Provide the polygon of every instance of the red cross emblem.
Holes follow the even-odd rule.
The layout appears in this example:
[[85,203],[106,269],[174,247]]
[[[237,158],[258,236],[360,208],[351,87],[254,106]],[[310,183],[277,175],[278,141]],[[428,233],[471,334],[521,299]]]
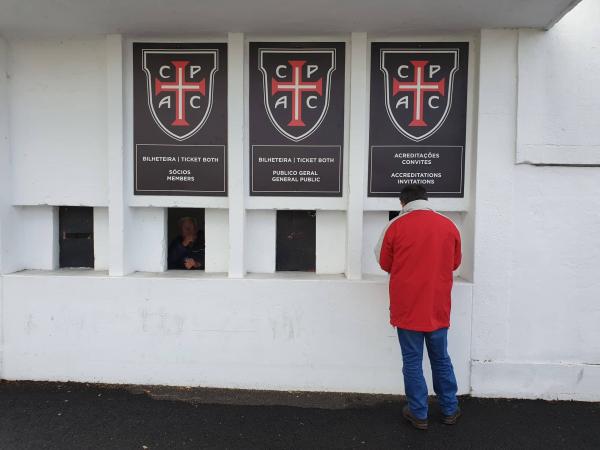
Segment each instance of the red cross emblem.
[[288,139],[297,142],[307,137],[317,130],[325,117],[329,106],[331,86],[331,76],[335,68],[335,49],[259,48],[258,69],[263,74],[264,103],[268,118],[276,129]]
[[414,68],[415,78],[413,82],[402,82],[395,78],[393,80],[393,95],[395,96],[401,92],[409,92],[413,94],[413,116],[409,126],[428,126],[423,117],[424,97],[426,92],[436,92],[445,95],[445,78],[437,82],[427,82],[424,75],[425,67],[429,62],[423,60],[415,61],[409,61]]
[[185,99],[186,101],[186,93],[190,93],[197,92],[205,96],[205,78],[197,82],[186,82],[185,69],[189,64],[189,61],[175,60],[171,62],[175,69],[175,81],[171,82],[162,81],[158,78],[155,78],[155,95],[159,95],[163,92],[175,92],[175,118],[171,124],[174,126],[189,126],[186,116]]
[[412,141],[419,142],[433,135],[443,124],[450,111],[452,100],[454,76],[458,68],[458,50],[453,48],[429,49],[414,48],[416,49],[381,49],[380,54],[380,68],[384,75],[385,91],[385,106],[389,117],[396,129],[404,136]]
[[219,70],[218,61],[218,51],[214,49],[153,49],[142,50],[143,67],[147,80],[147,94],[149,110],[152,117],[161,130],[175,140],[182,141],[194,135],[206,122],[212,109],[214,82],[214,74]]
[[272,81],[271,96],[281,92],[292,92],[291,111],[292,118],[287,126],[299,127],[303,127],[307,125],[302,121],[302,93],[305,92],[307,93],[314,92],[322,97],[322,78],[311,82],[303,82],[302,77],[302,68],[306,63],[306,61],[290,60],[289,63],[292,69],[292,78],[290,82],[281,82],[272,77]]

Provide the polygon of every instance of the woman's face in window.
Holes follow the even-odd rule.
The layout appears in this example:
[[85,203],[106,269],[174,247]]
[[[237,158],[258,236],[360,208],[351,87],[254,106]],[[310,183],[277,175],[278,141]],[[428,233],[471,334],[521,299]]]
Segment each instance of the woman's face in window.
[[181,235],[184,237],[190,237],[195,236],[196,232],[196,228],[194,223],[191,219],[187,219],[181,222]]

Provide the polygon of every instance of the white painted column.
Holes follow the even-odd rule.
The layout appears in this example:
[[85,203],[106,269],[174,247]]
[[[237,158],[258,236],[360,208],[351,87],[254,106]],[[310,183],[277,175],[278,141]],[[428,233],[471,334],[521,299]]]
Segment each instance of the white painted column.
[[[514,157],[516,137],[517,83],[517,54],[518,34],[517,30],[481,30],[480,56],[477,173],[476,179],[475,257],[472,339],[472,360],[505,360],[510,337],[510,314],[512,274],[515,270],[515,262],[513,258],[514,203]],[[500,252],[490,251],[489,242],[493,242]]]
[[126,200],[123,119],[124,94],[123,89],[123,41],[121,35],[108,35],[106,40],[107,60],[107,114],[108,156],[109,198],[109,276],[121,276],[127,274],[130,270],[127,259],[126,244],[126,235],[130,212]]
[[7,56],[8,48],[6,41],[0,37],[0,162],[0,270],[0,274],[10,272],[12,268],[9,253],[9,244],[11,240],[10,233],[10,226],[13,214],[12,207],[12,173],[11,175],[12,165],[9,138],[8,119],[9,111],[8,90],[7,86],[8,82],[8,60]]
[[350,108],[349,154],[348,185],[347,234],[347,252],[346,275],[348,279],[360,279],[362,275],[363,209],[365,190],[365,183],[364,178],[366,158],[368,130],[368,88],[367,83],[368,63],[368,42],[366,33],[352,33],[351,38],[350,95],[350,105],[345,106]]
[[244,164],[244,110],[245,106],[244,97],[244,33],[228,33],[228,40],[228,186],[229,208],[229,278],[241,278],[245,276],[244,246],[245,222],[245,212],[244,195],[246,186]]
[[4,377],[3,365],[4,357],[4,330],[3,291],[4,293],[2,274],[7,272],[8,266],[7,256],[8,228],[8,222],[10,218],[11,186],[11,163],[8,130],[8,112],[7,75],[8,70],[7,63],[7,46],[5,41],[0,36],[0,161],[3,161],[0,165],[0,379]]

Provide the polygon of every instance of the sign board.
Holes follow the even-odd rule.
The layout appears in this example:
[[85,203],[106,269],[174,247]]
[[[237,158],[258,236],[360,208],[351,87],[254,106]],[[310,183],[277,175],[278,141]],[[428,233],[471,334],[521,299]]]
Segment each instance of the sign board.
[[468,70],[468,43],[435,42],[417,43],[372,43],[371,54],[371,81],[368,197],[398,197],[403,187],[412,184],[421,184],[427,189],[431,197],[464,197],[464,181]]
[[133,43],[134,189],[135,195],[183,195],[226,196],[227,191],[227,47],[225,43],[203,44],[177,43]]
[[249,110],[250,194],[256,196],[342,196],[342,182],[344,123],[345,43],[297,43],[254,42],[250,44],[249,71]]

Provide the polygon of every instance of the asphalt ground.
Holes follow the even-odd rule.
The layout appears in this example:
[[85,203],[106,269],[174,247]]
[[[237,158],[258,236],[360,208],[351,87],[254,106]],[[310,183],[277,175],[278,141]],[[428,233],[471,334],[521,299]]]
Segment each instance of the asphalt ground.
[[439,410],[433,401],[430,412],[430,428],[427,432],[413,429],[400,417],[404,400],[398,396],[321,393],[282,392],[131,386],[114,386],[78,383],[14,382],[2,381],[0,385],[0,450],[37,449],[281,449],[330,449],[347,448],[380,449],[418,448],[437,449],[469,448],[478,449],[600,449],[600,403],[461,398],[461,405],[464,415],[455,427],[439,424]]

